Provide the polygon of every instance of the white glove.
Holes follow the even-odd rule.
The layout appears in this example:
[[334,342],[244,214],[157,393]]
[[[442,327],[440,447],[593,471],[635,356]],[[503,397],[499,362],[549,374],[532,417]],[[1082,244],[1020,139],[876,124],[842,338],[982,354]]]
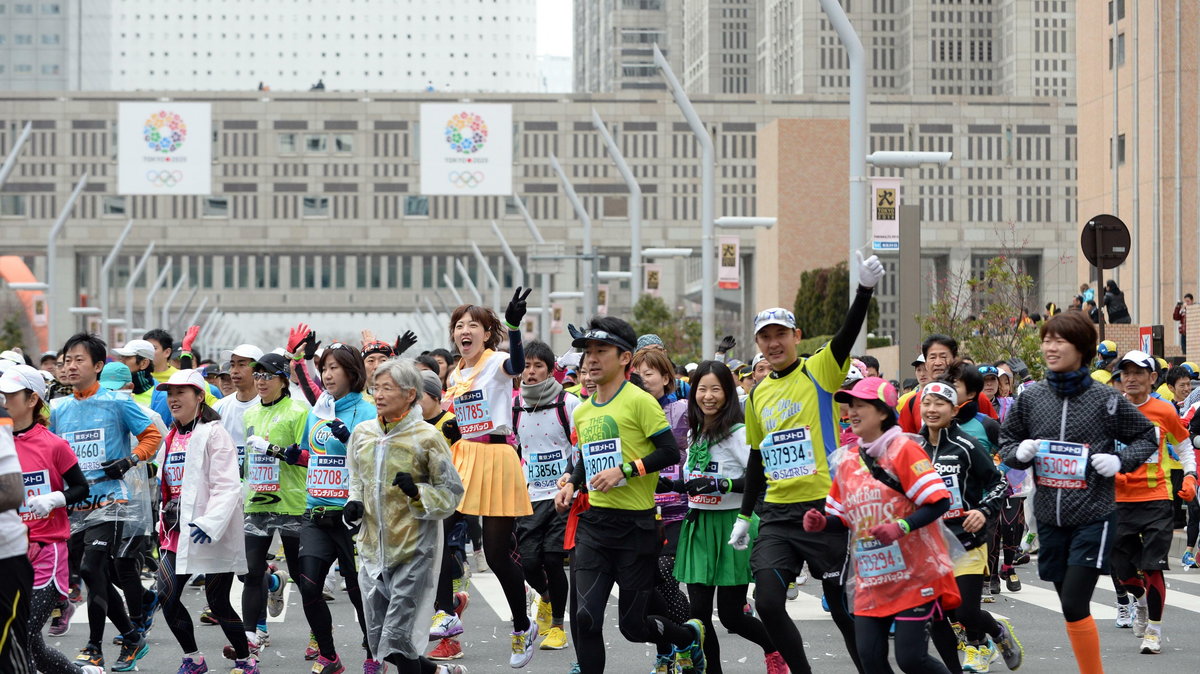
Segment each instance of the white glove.
[[750,541],[749,537],[750,521],[739,517],[735,522],[733,527],[731,536],[728,542],[735,550],[747,550]]
[[255,435],[246,438],[245,445],[253,451],[261,454],[266,452],[270,444],[265,438]]
[[1032,462],[1040,446],[1040,441],[1032,439],[1024,439],[1019,445],[1015,453],[1015,458],[1019,461],[1025,463]]
[[55,491],[47,494],[41,494],[30,497],[27,502],[27,506],[38,518],[44,518],[48,516],[53,509],[66,506],[65,494],[60,491]]
[[1120,457],[1114,454],[1093,454],[1090,459],[1092,466],[1097,473],[1104,477],[1109,478],[1114,477],[1119,471],[1121,462]]
[[864,260],[861,251],[856,251],[856,255],[859,263],[859,285],[868,288],[874,288],[885,273],[884,267],[876,255],[872,255]]

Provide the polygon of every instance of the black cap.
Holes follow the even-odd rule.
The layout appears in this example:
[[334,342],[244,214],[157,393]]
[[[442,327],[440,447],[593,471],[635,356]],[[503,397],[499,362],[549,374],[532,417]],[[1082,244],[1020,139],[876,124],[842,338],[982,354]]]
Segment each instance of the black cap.
[[268,353],[258,359],[254,368],[256,371],[260,371],[287,378],[290,376],[287,358],[281,355],[273,353]]

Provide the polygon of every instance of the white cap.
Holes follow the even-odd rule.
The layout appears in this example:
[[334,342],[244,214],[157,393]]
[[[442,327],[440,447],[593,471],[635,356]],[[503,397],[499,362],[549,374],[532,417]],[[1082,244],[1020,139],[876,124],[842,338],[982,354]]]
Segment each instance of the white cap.
[[29,390],[37,394],[39,398],[44,399],[46,394],[46,382],[38,370],[28,365],[18,364],[8,368],[0,378],[0,393],[14,393],[24,390]]
[[1118,365],[1118,369],[1126,363],[1131,363],[1148,370],[1152,372],[1156,371],[1157,367],[1156,363],[1153,357],[1143,351],[1137,350],[1133,350],[1126,353],[1121,359]]
[[753,358],[751,362],[751,368],[756,367],[758,363],[765,359],[765,356],[759,351]]
[[203,377],[199,371],[194,369],[188,369],[184,370],[179,370],[172,374],[168,381],[157,385],[156,390],[166,391],[170,386],[190,386],[194,387],[204,395],[208,392],[207,385]]
[[685,371],[690,374],[696,370],[698,366],[698,364],[694,362],[690,362],[685,365]]
[[139,339],[128,341],[122,348],[113,349],[113,352],[121,356],[128,357],[137,356],[149,360],[153,360],[155,352],[155,346],[148,341]]
[[845,381],[848,382],[855,382],[864,379],[865,377],[864,373],[855,365],[850,365]]
[[6,360],[18,364],[24,364],[25,361],[21,354],[13,350],[6,350],[0,353],[0,360]]
[[242,344],[231,350],[225,350],[220,353],[220,363],[225,364],[231,362],[233,356],[247,358],[253,361],[257,361],[265,354],[259,347],[249,344]]
[[756,335],[763,328],[770,325],[780,325],[793,330],[796,328],[796,320],[793,312],[781,307],[777,307],[759,312],[754,319],[754,331]]

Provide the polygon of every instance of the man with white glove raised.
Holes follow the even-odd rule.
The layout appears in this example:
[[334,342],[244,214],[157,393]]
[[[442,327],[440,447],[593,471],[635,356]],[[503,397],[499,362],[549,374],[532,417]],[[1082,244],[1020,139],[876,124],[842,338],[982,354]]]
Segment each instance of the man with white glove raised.
[[773,370],[752,392],[745,406],[746,431],[751,450],[746,473],[746,485],[741,510],[729,542],[738,550],[748,547],[750,525],[760,492],[766,490],[759,531],[750,560],[756,583],[756,606],[770,637],[794,674],[811,672],[799,632],[785,610],[786,589],[806,562],[813,576],[820,579],[834,619],[843,636],[850,655],[860,670],[852,617],[846,612],[841,575],[847,548],[846,532],[806,532],[801,523],[806,510],[823,509],[832,484],[827,457],[839,447],[837,408],[832,397],[847,377],[852,345],[863,326],[874,288],[885,272],[876,255],[864,260],[859,252],[859,286],[844,323],[830,343],[805,360],[798,357],[797,346],[802,337],[792,312],[782,308],[762,310],[755,318],[755,343]]

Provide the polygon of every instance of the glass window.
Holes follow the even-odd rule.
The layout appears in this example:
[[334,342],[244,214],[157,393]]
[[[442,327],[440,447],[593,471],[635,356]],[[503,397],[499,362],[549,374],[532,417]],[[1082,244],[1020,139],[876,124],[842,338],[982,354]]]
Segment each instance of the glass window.
[[43,64],[41,67],[41,73],[44,75],[56,76],[60,74],[60,69],[59,65],[55,64]]
[[33,73],[33,66],[30,64],[16,64],[14,67],[14,71],[17,73]]
[[106,216],[124,216],[126,213],[126,198],[123,196],[103,196],[102,213]]
[[305,152],[327,152],[327,137],[322,134],[307,134],[305,137]]
[[504,204],[505,208],[505,216],[516,216],[520,214],[515,197],[510,196],[505,198]]
[[339,288],[346,288],[346,258],[339,256],[330,256],[329,260],[334,272],[334,287]]
[[0,216],[19,217],[23,217],[27,215],[27,208],[26,195],[14,194],[0,194]]
[[56,45],[60,44],[61,39],[59,34],[41,34],[41,43],[44,45]]
[[230,289],[236,287],[235,270],[240,256],[226,256],[224,260],[224,288]]
[[[8,38],[4,35],[0,34],[0,45],[6,44],[5,43]],[[0,5],[1,8],[3,6],[1,5]]]
[[33,7],[32,3],[16,3],[14,6],[14,10],[16,14],[33,14]]
[[301,288],[301,278],[300,274],[304,259],[304,256],[296,255],[291,256],[290,273],[290,288],[295,289]]
[[[356,289],[366,289],[378,286],[368,286],[368,270],[371,266],[371,257],[364,255],[358,255],[356,258]],[[374,265],[375,269],[378,269],[377,265]]]
[[28,34],[18,34],[14,36],[14,40],[15,44],[20,45],[29,45],[33,43],[32,35]]
[[58,3],[42,3],[42,14],[55,15],[61,14],[61,5]]
[[213,289],[213,256],[209,255],[198,256],[197,263],[200,269],[201,281],[201,286],[206,289]]
[[296,133],[281,133],[278,137],[278,150],[280,154],[294,154],[298,152]]
[[250,287],[251,276],[250,272],[251,256],[245,255],[237,256],[237,288],[246,288]]
[[215,197],[207,197],[203,198],[203,206],[202,215],[205,217],[218,217],[225,218],[229,217],[229,208],[228,197],[221,196]]
[[405,197],[404,208],[404,215],[409,216],[429,216],[429,201],[428,197],[415,195],[409,195]]
[[353,134],[337,134],[334,136],[335,152],[348,153],[353,151]]
[[[405,289],[412,289],[412,258],[407,256],[395,258],[395,262],[400,266],[401,278],[401,287]],[[394,288],[395,279],[393,275],[391,280]]]
[[305,217],[329,217],[329,197],[321,196],[310,196],[303,197],[303,210],[302,215]]

